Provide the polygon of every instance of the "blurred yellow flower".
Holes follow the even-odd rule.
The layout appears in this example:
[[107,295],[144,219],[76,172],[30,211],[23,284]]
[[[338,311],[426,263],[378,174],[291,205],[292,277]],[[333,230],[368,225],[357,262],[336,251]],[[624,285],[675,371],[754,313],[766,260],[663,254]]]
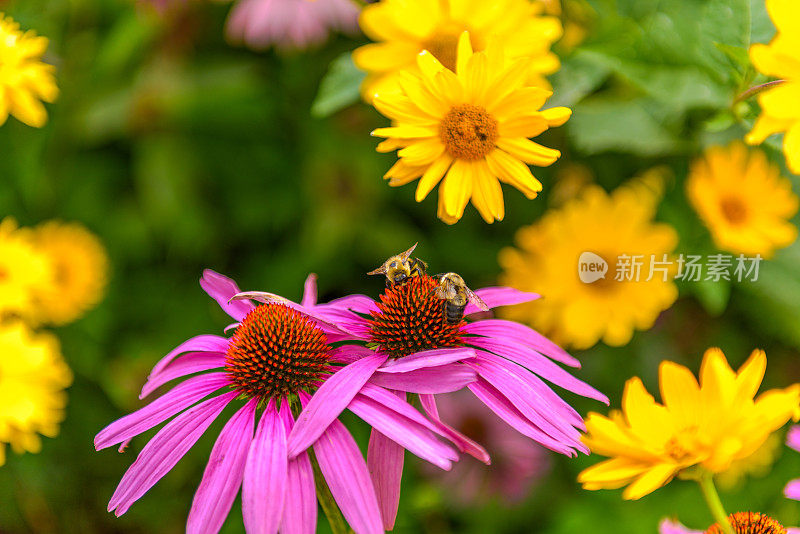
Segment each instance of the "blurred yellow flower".
[[15,220],[8,216],[0,222],[0,320],[5,316],[12,315],[30,317],[35,309],[35,293],[53,291],[53,270],[48,258],[35,247],[30,229],[19,229]]
[[636,376],[627,382],[624,390],[622,412],[612,411],[609,417],[590,412],[586,420],[588,435],[583,439],[593,452],[611,458],[580,472],[578,479],[586,490],[613,489],[627,486],[623,494],[624,499],[638,499],[660,488],[681,472],[690,478],[726,471],[736,461],[750,456],[761,447],[771,434],[796,415],[800,401],[800,384],[781,390],[769,390],[755,398],[763,378],[767,362],[764,351],[756,349],[736,373],[732,370],[720,348],[711,348],[705,352],[701,366],[699,384],[690,370],[673,362],[663,361],[659,369],[659,384],[663,404],[656,402]]
[[456,73],[445,67],[427,51],[418,55],[419,73],[402,72],[398,76],[403,92],[375,96],[373,103],[379,112],[392,119],[394,126],[373,130],[373,135],[388,138],[378,145],[377,151],[386,152],[398,149],[399,161],[384,175],[392,186],[404,185],[419,178],[415,199],[420,202],[443,180],[439,193],[438,217],[450,225],[458,221],[470,199],[486,222],[504,219],[504,204],[499,180],[520,189],[529,199],[535,198],[542,187],[525,163],[540,166],[551,165],[561,153],[528,140],[551,127],[563,124],[572,113],[568,108],[559,107],[538,111],[552,93],[544,89],[524,86],[527,59],[508,62],[499,44],[492,42],[484,52],[473,53],[469,35],[464,31],[459,40]]
[[52,102],[58,97],[58,91],[55,80],[55,67],[42,62],[41,58],[49,43],[45,37],[37,36],[34,31],[21,32],[19,25],[0,11],[0,125],[4,124],[10,114],[29,126],[40,127],[46,123],[47,113],[41,101]]
[[34,242],[38,249],[48,257],[54,269],[54,285],[51,290],[37,291],[36,300],[35,320],[39,322],[61,325],[74,321],[99,302],[102,297],[107,282],[108,270],[108,261],[104,247],[97,237],[80,224],[49,221],[38,226],[34,231]]
[[785,247],[794,242],[797,236],[797,227],[788,221],[798,210],[798,198],[792,193],[790,181],[780,176],[778,167],[770,163],[764,153],[759,150],[749,151],[741,142],[735,142],[727,148],[716,146],[707,150],[704,157],[694,162],[686,184],[688,198],[710,231],[716,245],[721,249],[737,253],[770,257],[776,249]]
[[455,71],[457,45],[461,32],[468,31],[472,38],[473,47],[478,51],[485,49],[491,37],[501,43],[511,58],[528,58],[526,82],[530,85],[551,88],[544,75],[555,73],[561,65],[558,58],[549,48],[561,35],[561,25],[557,18],[543,15],[543,5],[529,0],[498,0],[489,2],[481,0],[383,0],[363,8],[360,18],[360,26],[368,37],[377,42],[360,47],[353,52],[353,59],[357,66],[368,73],[362,85],[362,94],[368,102],[376,92],[381,94],[399,90],[397,75],[400,71],[408,69],[418,72],[416,57],[422,50],[428,50],[447,68]]
[[558,43],[560,48],[565,51],[569,51],[581,44],[589,33],[588,28],[591,11],[591,7],[583,0],[564,0],[563,5],[561,0],[540,0],[546,14],[561,17],[563,26],[563,35]]
[[64,418],[67,396],[64,389],[71,384],[72,374],[61,356],[58,339],[50,333],[35,334],[22,322],[16,320],[0,324],[0,413],[0,466],[5,462],[5,448],[8,444],[17,453],[29,452],[36,453],[41,449],[40,434],[50,437],[57,435],[60,423]]
[[757,99],[761,107],[761,113],[753,128],[745,139],[749,144],[761,144],[769,135],[784,131],[783,150],[789,169],[796,174],[800,174],[800,3],[795,0],[765,0],[770,17],[779,31],[769,44],[753,44],[750,49],[750,59],[757,70],[766,75],[780,78],[784,82],[760,92]]
[[767,475],[778,457],[783,447],[783,442],[780,436],[776,433],[769,436],[762,446],[757,449],[754,453],[747,457],[733,461],[728,469],[715,475],[715,480],[720,488],[731,490],[740,486],[746,477],[762,477]]
[[[503,313],[509,318],[530,324],[559,343],[579,349],[591,347],[601,339],[608,345],[620,346],[629,342],[635,329],[644,330],[651,328],[659,313],[673,305],[678,293],[672,279],[675,273],[670,256],[677,244],[677,235],[672,227],[652,221],[663,187],[661,171],[650,173],[619,188],[610,196],[598,186],[588,186],[580,196],[565,203],[562,208],[548,211],[537,223],[520,229],[515,237],[518,248],[507,248],[500,251],[499,262],[504,271],[500,277],[501,284],[542,294],[542,300],[507,308]],[[580,280],[579,263],[584,252],[598,256],[609,266],[604,276],[588,283]],[[639,256],[639,274],[635,279],[634,256]]]

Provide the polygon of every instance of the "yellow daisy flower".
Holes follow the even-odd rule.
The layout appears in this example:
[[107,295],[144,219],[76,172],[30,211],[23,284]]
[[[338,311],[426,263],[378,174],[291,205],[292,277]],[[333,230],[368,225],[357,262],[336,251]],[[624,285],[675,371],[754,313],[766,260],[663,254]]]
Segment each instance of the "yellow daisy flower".
[[731,252],[752,255],[759,254],[770,258],[776,249],[790,245],[797,238],[797,228],[787,220],[798,211],[798,197],[792,193],[790,181],[780,176],[778,167],[770,163],[762,150],[748,151],[742,143],[736,142],[725,148],[717,146],[707,150],[704,157],[694,162],[686,184],[688,198],[711,233],[717,247]]
[[744,139],[750,144],[760,144],[769,136],[775,133],[784,132],[783,149],[789,169],[796,174],[800,174],[800,4],[795,0],[765,0],[770,17],[779,31],[769,44],[753,44],[750,49],[750,59],[757,70],[766,75],[780,78],[782,82],[759,93],[758,100],[761,107],[761,113],[752,130]]
[[611,458],[580,472],[578,479],[586,490],[613,489],[627,486],[623,494],[624,499],[638,499],[667,484],[675,476],[682,473],[693,478],[725,471],[736,461],[748,457],[760,448],[772,433],[781,427],[795,415],[800,404],[800,384],[781,390],[770,390],[755,397],[763,378],[767,362],[764,351],[756,349],[736,373],[732,370],[720,348],[712,348],[705,352],[700,370],[699,384],[688,368],[669,361],[662,362],[659,369],[659,381],[662,403],[658,403],[645,389],[640,379],[636,377],[626,382],[621,412],[613,411],[609,417],[590,412],[586,420],[588,435],[583,439],[593,452]]
[[[587,186],[582,195],[565,203],[560,209],[548,211],[537,223],[520,229],[516,236],[517,248],[507,248],[500,251],[499,262],[504,271],[499,278],[502,285],[542,294],[542,300],[507,308],[504,313],[508,318],[529,324],[558,343],[580,349],[589,348],[602,339],[607,345],[620,346],[629,342],[635,330],[648,330],[662,311],[670,307],[679,293],[672,280],[676,270],[669,256],[677,246],[678,237],[673,227],[652,221],[663,186],[663,177],[657,171],[619,188],[610,196],[598,186]],[[579,270],[582,257],[591,256],[598,265],[608,264],[604,277],[591,281],[582,281]],[[650,278],[650,265],[654,274]]]
[[386,93],[399,90],[397,74],[406,69],[417,70],[416,56],[423,50],[427,50],[448,69],[455,70],[457,45],[462,32],[469,31],[475,50],[483,50],[491,38],[500,40],[511,58],[530,58],[527,74],[528,85],[551,88],[544,75],[555,73],[561,65],[558,58],[549,48],[561,35],[561,26],[557,17],[543,16],[543,5],[529,0],[497,0],[489,2],[481,0],[383,0],[363,8],[359,21],[362,29],[367,36],[377,42],[360,47],[352,53],[356,66],[369,73],[362,85],[362,96],[369,102],[375,93]]
[[39,434],[52,437],[58,434],[60,422],[64,419],[67,396],[64,389],[72,383],[72,373],[61,357],[58,339],[50,333],[34,334],[21,320],[0,324],[0,422],[0,466],[5,462],[5,447],[8,443],[17,454],[27,452],[38,453],[42,446]]
[[107,282],[108,260],[104,247],[97,237],[80,224],[51,221],[41,225],[34,230],[34,243],[49,259],[54,269],[54,289],[37,292],[37,307],[34,317],[40,322],[61,325],[74,321],[99,302],[102,297]]
[[17,228],[17,223],[13,218],[7,217],[0,222],[0,319],[8,315],[30,317],[35,307],[35,293],[53,291],[53,270],[48,258],[35,248],[30,230]]
[[41,127],[46,123],[47,113],[41,101],[54,102],[58,95],[58,91],[55,81],[55,67],[42,62],[41,58],[49,43],[45,37],[38,36],[32,31],[22,32],[14,21],[0,12],[0,125],[4,124],[10,114],[26,124],[35,127]]
[[569,118],[571,111],[563,107],[538,111],[552,93],[544,89],[524,86],[527,59],[517,60],[508,65],[500,45],[491,42],[486,51],[473,54],[469,36],[465,31],[459,40],[456,73],[445,67],[428,52],[418,54],[419,73],[402,72],[398,76],[403,92],[376,95],[373,102],[378,111],[393,120],[393,126],[374,130],[373,135],[388,138],[377,146],[378,151],[387,152],[398,149],[399,161],[384,175],[392,186],[404,185],[419,178],[415,200],[422,201],[441,180],[438,217],[449,224],[457,223],[470,199],[486,222],[504,219],[504,207],[500,181],[513,185],[531,199],[536,197],[542,186],[525,164],[548,166],[559,158],[561,153],[528,140],[553,126],[559,126]]

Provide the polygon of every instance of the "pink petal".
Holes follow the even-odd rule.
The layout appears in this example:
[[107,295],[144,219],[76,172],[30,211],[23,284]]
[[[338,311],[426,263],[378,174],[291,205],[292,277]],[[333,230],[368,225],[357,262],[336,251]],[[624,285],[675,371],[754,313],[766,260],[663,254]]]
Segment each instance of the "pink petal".
[[434,432],[424,426],[405,417],[375,401],[362,395],[356,395],[347,408],[354,413],[378,431],[421,458],[445,470],[449,470],[452,466],[452,461],[457,460],[458,456],[457,452],[439,440]]
[[114,511],[117,516],[124,514],[136,500],[142,496],[168,472],[174,467],[224,409],[239,393],[232,392],[205,401],[179,415],[156,434],[143,449],[136,460],[126,472],[109,502],[108,511]]
[[520,433],[532,439],[548,449],[570,456],[575,456],[574,450],[557,439],[551,437],[529,421],[508,399],[489,383],[481,378],[468,387],[490,410]]
[[419,352],[395,359],[390,359],[378,370],[387,373],[404,373],[418,369],[430,367],[434,367],[469,359],[474,358],[475,354],[474,350],[469,348],[448,348],[444,349],[437,349]]
[[[312,534],[316,531],[317,515],[317,509],[316,490],[313,471],[308,454],[305,451],[293,459],[288,461],[286,491],[288,497],[285,503],[280,528],[281,534]],[[295,423],[290,410],[282,410],[280,414],[287,436]],[[288,404],[288,398],[282,401]]]
[[524,382],[539,395],[539,399],[546,405],[546,412],[551,413],[558,418],[581,430],[585,430],[584,418],[565,401],[558,396],[551,388],[533,373],[515,363],[498,356],[484,352],[479,352],[477,360],[490,362],[500,368]]
[[249,301],[237,301],[229,302],[229,299],[241,291],[233,280],[210,269],[206,269],[203,273],[203,277],[200,280],[200,285],[206,292],[210,296],[216,301],[224,311],[237,321],[241,321],[254,307]]
[[679,523],[668,519],[664,519],[659,525],[659,534],[703,534],[703,532],[701,531],[692,530],[688,529]]
[[786,445],[796,451],[800,452],[800,425],[795,425],[790,428],[787,434],[786,441]]
[[467,324],[463,329],[467,333],[484,336],[491,338],[504,338],[529,347],[559,362],[574,368],[580,368],[580,362],[569,354],[563,349],[536,331],[524,325],[510,321],[499,319],[487,319]]
[[381,514],[373,485],[365,462],[355,441],[340,421],[334,420],[313,446],[319,464],[320,470],[328,485],[332,494],[344,517],[356,534],[383,534]]
[[[540,298],[540,294],[524,292],[508,287],[487,287],[475,291],[476,294],[491,308],[533,301]],[[470,302],[465,309],[464,313],[467,315],[481,311],[479,307]]]
[[299,416],[293,429],[288,438],[288,447],[289,457],[293,458],[313,444],[325,430],[331,422],[335,420],[346,407],[379,366],[386,360],[386,355],[372,354],[344,367],[328,378],[314,394]]
[[514,371],[512,364],[501,366],[489,360],[482,359],[471,364],[477,371],[481,378],[485,380],[490,384],[521,413],[538,428],[554,439],[569,446],[583,450],[588,454],[588,449],[580,442],[580,432],[566,421],[550,411],[550,405],[546,402],[538,391],[533,388]]
[[800,500],[800,479],[796,479],[791,481],[785,486],[784,491],[784,495],[788,498],[795,500]]
[[140,399],[143,399],[161,386],[173,380],[188,375],[225,366],[225,354],[221,352],[190,352],[177,358],[160,372],[152,372],[145,383],[139,396]]
[[223,525],[242,483],[247,455],[253,436],[257,399],[251,399],[232,417],[222,430],[213,448],[201,482],[195,494],[186,527],[187,534],[217,533]]
[[226,352],[228,347],[229,340],[223,337],[214,335],[199,335],[184,342],[164,356],[153,368],[151,375],[161,373],[172,361],[172,360],[180,354],[188,352],[199,352],[203,351],[210,352]]
[[390,389],[407,392],[437,394],[458,391],[477,379],[476,373],[468,367],[459,363],[453,363],[440,366],[423,368],[403,373],[375,373],[370,379],[370,383]]
[[316,305],[317,301],[317,274],[312,273],[307,276],[304,285],[304,291],[301,303],[303,307],[311,307]]
[[367,463],[376,492],[381,511],[384,529],[388,531],[393,529],[398,510],[401,487],[401,482],[404,460],[404,449],[399,445],[373,428],[370,437],[368,448]]
[[[242,499],[243,517],[246,533],[251,534],[274,534],[278,532],[283,512],[286,493],[288,462],[286,452],[286,432],[284,424],[279,417],[275,407],[275,401],[271,399],[260,420],[247,457],[243,482]],[[288,402],[282,402],[281,410],[289,410]]]
[[127,441],[131,438],[154,427],[215,391],[229,384],[228,374],[222,373],[210,373],[191,378],[178,385],[146,406],[112,423],[98,433],[94,440],[95,448],[99,450]]
[[415,409],[411,404],[400,398],[394,393],[373,384],[368,383],[360,390],[359,395],[366,397],[380,404],[399,415],[412,421],[436,433],[439,432],[437,427],[430,421]]
[[328,308],[345,309],[360,314],[369,315],[370,313],[379,311],[376,302],[370,297],[363,295],[350,295],[329,302],[321,306]]
[[435,396],[426,394],[420,394],[419,397],[421,404],[428,416],[440,431],[458,447],[461,452],[465,452],[487,465],[491,465],[491,460],[489,454],[481,445],[452,427],[441,421],[435,401]]
[[358,345],[344,345],[332,349],[329,355],[332,360],[340,363],[349,364],[371,355],[376,354],[374,350]]
[[523,366],[546,380],[571,392],[609,404],[608,398],[596,389],[575,377],[544,356],[535,351],[505,340],[476,337],[471,339],[470,343]]

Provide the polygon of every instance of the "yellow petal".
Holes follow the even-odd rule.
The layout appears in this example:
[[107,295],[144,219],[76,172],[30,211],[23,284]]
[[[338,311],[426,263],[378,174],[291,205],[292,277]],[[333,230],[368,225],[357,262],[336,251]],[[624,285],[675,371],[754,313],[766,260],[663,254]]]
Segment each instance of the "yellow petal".
[[555,162],[561,155],[560,151],[548,148],[524,138],[500,138],[496,143],[497,147],[527,163],[539,166],[548,166]]
[[643,474],[631,484],[626,489],[623,493],[623,498],[627,500],[637,500],[649,494],[668,483],[678,471],[678,467],[673,464],[661,464],[653,467]]
[[798,121],[789,129],[787,131],[784,137],[783,149],[786,159],[787,165],[792,173],[800,176],[800,121]]
[[421,178],[416,190],[415,200],[420,203],[440,181],[449,168],[454,159],[447,153],[443,154],[427,168]]
[[406,139],[419,138],[438,137],[438,131],[436,128],[419,126],[396,126],[394,127],[379,128],[372,131],[370,135],[380,137]]
[[698,417],[698,407],[701,403],[699,386],[693,374],[688,368],[669,361],[663,361],[659,367],[659,382],[662,400],[668,409],[685,427],[696,426]]
[[444,207],[447,215],[456,219],[460,219],[471,194],[473,182],[472,179],[471,164],[463,160],[456,159],[453,163],[444,179],[442,186],[438,193],[444,197]]
[[525,194],[527,198],[531,199],[535,198],[542,189],[542,185],[532,174],[529,168],[520,160],[499,149],[495,149],[485,157],[491,171],[503,181],[515,187]]
[[442,142],[437,138],[427,139],[412,144],[398,151],[398,157],[402,158],[407,165],[416,166],[425,166],[430,164],[445,152],[445,148]]
[[456,72],[461,80],[465,80],[467,65],[473,55],[473,51],[470,39],[469,33],[464,30],[459,37],[457,48]]
[[563,107],[557,107],[553,108],[547,109],[541,112],[550,127],[555,127],[563,125],[571,116],[572,112],[569,108]]

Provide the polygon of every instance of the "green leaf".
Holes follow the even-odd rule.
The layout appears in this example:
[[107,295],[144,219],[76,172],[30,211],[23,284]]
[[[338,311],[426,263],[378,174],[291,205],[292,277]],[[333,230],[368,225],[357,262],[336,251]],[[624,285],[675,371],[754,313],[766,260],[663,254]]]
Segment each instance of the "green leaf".
[[652,156],[675,152],[683,147],[683,141],[669,131],[655,115],[639,100],[614,100],[602,98],[593,98],[575,106],[574,115],[568,123],[569,132],[576,146],[586,153],[591,154],[614,150]]
[[707,313],[712,317],[716,317],[722,314],[726,308],[730,297],[731,287],[730,282],[722,280],[716,281],[704,280],[692,283],[689,287]]
[[548,106],[565,106],[570,107],[574,105],[600,86],[608,76],[610,69],[605,61],[598,58],[596,54],[580,50],[564,61],[559,71],[550,78],[553,88],[554,95],[548,102]]
[[319,118],[328,116],[358,101],[360,97],[359,87],[365,76],[364,72],[358,69],[352,61],[351,53],[347,52],[341,55],[331,63],[328,71],[319,86],[319,90],[311,108],[312,116]]

